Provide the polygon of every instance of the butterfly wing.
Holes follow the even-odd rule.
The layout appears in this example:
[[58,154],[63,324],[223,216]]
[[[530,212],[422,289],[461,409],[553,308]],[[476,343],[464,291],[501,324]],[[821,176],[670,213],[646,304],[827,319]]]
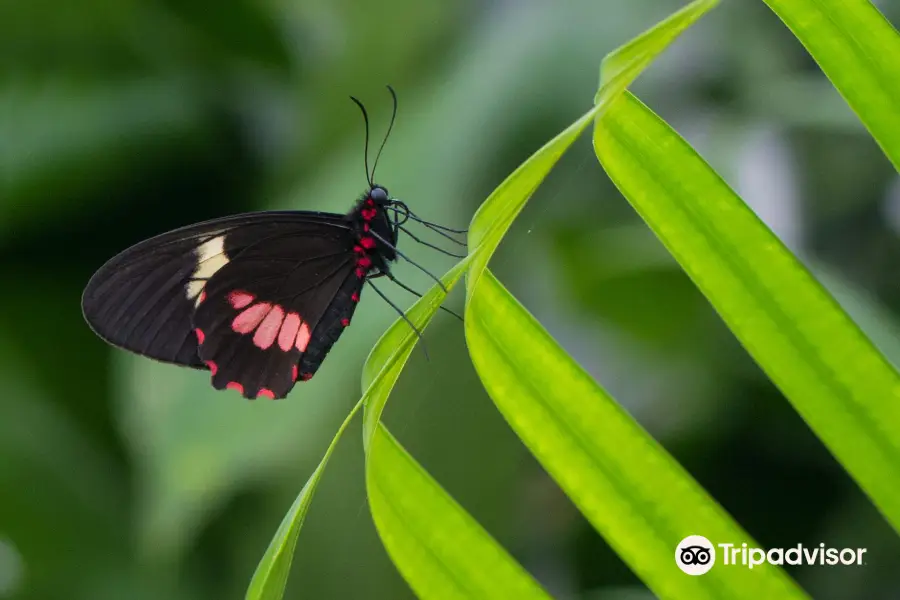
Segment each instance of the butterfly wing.
[[[210,296],[206,288],[222,273],[218,281],[235,283],[239,277],[246,277],[240,288],[247,288],[263,277],[273,278],[259,283],[274,282],[280,269],[292,285],[301,276],[313,277],[322,272],[323,264],[292,273],[293,263],[288,260],[325,254],[333,255],[332,267],[353,257],[353,243],[343,216],[326,213],[290,211],[238,215],[196,224],[152,238],[127,249],[103,265],[88,283],[82,299],[82,309],[87,322],[100,337],[113,345],[157,360],[197,368],[210,368],[200,355],[193,320],[195,310]],[[315,295],[314,306],[322,305],[323,315],[327,307],[327,292],[334,287],[320,286],[321,292]],[[208,326],[211,334],[219,331]]]
[[[348,323],[359,299],[364,273],[358,271],[352,236],[310,236],[308,232],[302,237],[291,236],[269,237],[264,245],[239,241],[243,250],[213,275],[205,284],[203,298],[193,313],[193,325],[199,344],[199,358],[211,369],[214,388],[235,388],[248,398],[260,396],[275,398],[285,397],[298,379],[309,379],[326,353]],[[239,231],[233,235],[240,237],[250,232]]]

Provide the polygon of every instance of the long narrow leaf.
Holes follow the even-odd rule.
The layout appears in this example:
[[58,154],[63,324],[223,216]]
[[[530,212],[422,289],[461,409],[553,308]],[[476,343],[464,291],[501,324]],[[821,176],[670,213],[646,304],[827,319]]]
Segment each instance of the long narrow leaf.
[[896,168],[900,170],[900,56],[900,35],[869,0],[764,0],[798,38],[872,134]]
[[[384,335],[372,351],[364,369],[364,442],[366,450],[366,484],[371,513],[382,541],[398,569],[420,598],[491,598],[544,599],[548,598],[540,587],[473,518],[468,515],[398,443],[379,420],[388,397],[416,342],[416,335],[405,321],[398,320]],[[407,312],[407,316],[421,331],[431,319],[444,297],[443,291],[436,285]],[[447,289],[453,287],[465,271],[471,257],[460,262],[443,277]]]
[[753,357],[898,531],[900,527],[900,376],[820,284],[728,186],[676,132],[629,93],[616,102],[597,123],[594,138],[596,154],[614,182],[698,286]]
[[283,597],[298,537],[319,481],[326,466],[343,433],[363,403],[362,398],[350,412],[335,435],[322,460],[301,490],[290,509],[283,519],[266,552],[257,567],[245,596],[247,600],[278,600]]

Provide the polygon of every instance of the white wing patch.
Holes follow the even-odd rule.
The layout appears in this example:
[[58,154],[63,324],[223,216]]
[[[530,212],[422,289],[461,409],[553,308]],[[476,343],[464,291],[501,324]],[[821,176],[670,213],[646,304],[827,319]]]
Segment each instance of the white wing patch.
[[217,236],[198,246],[196,250],[197,265],[192,275],[192,279],[186,287],[187,299],[195,301],[195,306],[200,304],[202,300],[202,293],[208,279],[212,277],[216,272],[228,264],[229,260],[224,248],[225,236]]

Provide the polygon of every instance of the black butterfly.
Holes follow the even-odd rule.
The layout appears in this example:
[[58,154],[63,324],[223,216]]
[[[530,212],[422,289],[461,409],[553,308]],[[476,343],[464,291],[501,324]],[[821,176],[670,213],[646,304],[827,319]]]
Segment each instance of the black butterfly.
[[[115,346],[162,361],[211,371],[213,387],[235,389],[246,397],[284,398],[298,380],[310,380],[351,320],[365,283],[376,277],[386,276],[416,294],[393,277],[389,265],[402,255],[396,247],[401,230],[426,246],[403,226],[409,218],[452,240],[447,232],[462,233],[420,219],[383,187],[373,183],[366,164],[369,187],[347,215],[302,211],[279,211],[242,214],[195,224],[146,240],[120,253],[101,267],[89,281],[81,301],[87,324],[102,338]],[[355,99],[366,119],[366,143],[368,147],[368,119],[362,104]]]

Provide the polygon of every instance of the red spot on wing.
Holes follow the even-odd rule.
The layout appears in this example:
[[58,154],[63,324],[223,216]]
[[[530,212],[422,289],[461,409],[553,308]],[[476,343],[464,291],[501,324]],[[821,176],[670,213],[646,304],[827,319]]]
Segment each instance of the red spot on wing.
[[354,292],[351,297],[351,301],[355,302],[359,302],[359,298],[360,299],[358,292]]
[[375,239],[371,237],[362,237],[359,241],[362,246],[367,249],[373,249],[376,245]]
[[202,345],[205,339],[205,335],[203,331],[198,328],[194,330],[198,340],[198,344]]
[[231,381],[233,382],[229,382],[226,386],[226,389],[232,389],[237,391],[242,394],[243,394],[244,390],[243,385],[237,382]]
[[365,256],[361,256],[357,261],[357,265],[362,268],[367,268],[371,266],[372,265],[372,261],[369,257]]
[[364,223],[363,227],[363,231],[366,232],[368,232],[370,228],[370,227],[368,223]]
[[361,214],[364,220],[369,221],[375,218],[377,212],[377,208],[365,208],[367,209],[362,209]]
[[313,373],[303,373],[300,378],[302,381],[306,381],[310,380],[313,376]]
[[311,332],[307,324],[304,321],[300,326],[297,334],[296,341],[296,346],[301,352],[305,352],[311,337]]
[[262,388],[257,392],[257,397],[265,397],[270,399],[274,399],[275,397],[275,393],[270,390],[266,388]]
[[252,332],[259,325],[269,312],[272,306],[270,303],[261,302],[254,305],[240,313],[232,322],[232,328],[236,333],[246,334]]
[[284,311],[282,307],[278,305],[274,305],[269,311],[258,327],[253,338],[253,343],[258,347],[264,350],[273,345],[281,329],[284,318]]
[[234,290],[228,294],[228,302],[236,309],[241,309],[249,305],[255,299],[254,295],[242,290]]
[[360,245],[356,245],[353,249],[355,253],[361,254],[365,254],[365,249]]
[[204,289],[200,294],[198,299],[198,303],[202,303],[204,302],[206,298],[206,293]]
[[346,327],[349,326],[350,322],[351,321],[347,318],[343,318],[341,321],[342,326]]
[[296,364],[292,366],[292,381],[297,381],[298,377],[298,367]]
[[355,272],[357,277],[361,279],[365,276],[365,271],[362,267],[357,267]]
[[209,360],[210,361],[205,361],[205,363],[208,367],[212,376],[215,376],[218,370],[218,368],[217,364],[213,361]]
[[282,351],[287,352],[293,347],[300,327],[302,323],[301,317],[295,311],[287,314],[281,327],[278,337],[278,344]]

